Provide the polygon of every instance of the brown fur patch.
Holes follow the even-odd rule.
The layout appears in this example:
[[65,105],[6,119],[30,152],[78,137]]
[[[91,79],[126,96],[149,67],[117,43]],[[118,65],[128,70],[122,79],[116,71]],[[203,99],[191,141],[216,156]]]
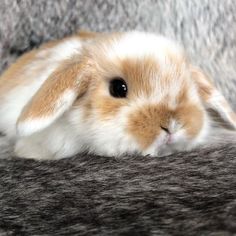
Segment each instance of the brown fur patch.
[[183,105],[174,110],[169,109],[166,105],[148,105],[137,110],[130,114],[128,123],[127,128],[129,133],[136,139],[140,146],[144,149],[148,148],[154,141],[157,138],[161,131],[161,126],[168,128],[171,119],[175,119],[178,122],[183,125],[183,127],[186,131],[189,136],[192,137],[196,136],[202,127],[203,121],[203,113],[199,108],[194,105],[188,104]]
[[80,80],[78,84],[77,79],[81,70],[83,70],[83,65],[79,64],[75,64],[73,65],[69,65],[66,69],[64,65],[62,66],[51,75],[45,82],[39,90],[23,110],[20,117],[19,122],[24,120],[37,118],[42,117],[49,116],[56,111],[55,105],[59,100],[65,91],[68,90],[74,91],[79,95],[77,96],[82,96],[86,91],[88,87],[88,80]]
[[104,34],[103,33],[95,32],[88,31],[82,30],[80,30],[77,35],[79,37],[82,39],[88,40],[86,39],[92,39],[100,36]]
[[114,98],[102,96],[101,97],[97,97],[99,98],[93,101],[93,105],[94,107],[101,116],[103,120],[104,119],[114,117],[114,115],[115,115],[119,112],[120,108],[124,106],[127,102],[123,99],[121,99],[119,100]]
[[215,89],[215,88],[212,82],[209,78],[209,77],[204,74],[200,69],[192,67],[191,69],[191,73],[192,77],[196,84],[198,88],[198,91],[201,97],[205,102],[211,97],[213,92]]
[[130,115],[128,120],[129,120],[127,128],[129,133],[136,138],[137,141],[142,148],[145,149],[150,146],[159,134],[160,134],[161,130],[160,125],[165,126],[165,128],[167,123],[168,123],[171,116],[171,112],[167,112],[167,110],[165,106],[154,106],[150,105],[139,109],[131,114]]
[[202,127],[203,123],[203,113],[196,105],[188,104],[187,102],[187,104],[180,106],[175,110],[173,114],[176,119],[183,125],[183,127],[188,135],[189,136],[193,138],[194,137],[198,134]]
[[152,80],[155,80],[157,75],[159,71],[159,66],[156,60],[155,60],[151,57],[145,57],[147,58],[137,59],[126,59],[121,62],[121,68],[123,75],[124,73],[124,78],[128,85],[128,97],[130,98],[140,96],[138,95],[150,96],[154,90],[152,86],[153,83]]
[[127,105],[128,101],[125,99],[121,99],[113,98],[112,96],[104,94],[104,91],[108,90],[108,84],[104,81],[97,81],[93,83],[99,82],[101,84],[99,85],[95,85],[93,89],[90,90],[88,95],[85,100],[80,101],[76,101],[74,105],[77,106],[82,106],[84,109],[84,119],[88,118],[94,110],[99,115],[102,120],[104,120],[112,118],[119,112],[120,108],[126,105]]
[[176,98],[176,103],[180,105],[185,103],[189,100],[188,93],[189,88],[186,82],[184,81],[182,84],[182,85],[181,89],[180,89],[178,94]]

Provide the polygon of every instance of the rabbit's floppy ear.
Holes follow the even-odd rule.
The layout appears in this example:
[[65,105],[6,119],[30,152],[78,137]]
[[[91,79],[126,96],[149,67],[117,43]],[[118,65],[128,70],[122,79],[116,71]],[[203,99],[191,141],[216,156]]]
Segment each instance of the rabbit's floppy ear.
[[37,92],[23,109],[18,119],[17,124],[17,131],[20,136],[27,136],[39,131],[49,126],[59,117],[72,106],[73,103],[77,98],[82,96],[86,92],[89,85],[89,80],[86,74],[87,69],[88,71],[87,65],[83,63],[69,63],[60,67],[54,72],[50,75]]
[[211,110],[218,115],[220,119],[224,121],[225,125],[234,129],[236,129],[236,115],[234,111],[232,109],[227,101],[217,88],[215,87],[213,83],[199,68],[193,67],[192,67],[191,71],[192,77],[196,83],[198,88],[199,93],[206,107],[207,108]]

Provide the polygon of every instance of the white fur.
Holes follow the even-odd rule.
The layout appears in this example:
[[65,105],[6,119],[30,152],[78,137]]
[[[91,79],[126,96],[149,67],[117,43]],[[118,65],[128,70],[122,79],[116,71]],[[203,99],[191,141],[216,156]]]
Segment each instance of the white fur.
[[78,142],[79,138],[78,137],[78,133],[68,124],[68,120],[62,117],[49,127],[41,131],[29,136],[19,138],[16,144],[15,151],[20,157],[40,159],[58,159],[63,157],[67,157],[75,154],[79,151],[82,151],[83,145]]
[[150,33],[138,32],[135,31],[124,34],[117,40],[112,43],[112,48],[108,48],[107,55],[111,60],[118,58],[122,59],[127,58],[143,58],[146,56],[152,55],[157,58],[158,62],[165,64],[168,59],[166,56],[168,51],[180,57],[183,56],[183,51],[181,47],[171,40],[166,38],[163,36]]

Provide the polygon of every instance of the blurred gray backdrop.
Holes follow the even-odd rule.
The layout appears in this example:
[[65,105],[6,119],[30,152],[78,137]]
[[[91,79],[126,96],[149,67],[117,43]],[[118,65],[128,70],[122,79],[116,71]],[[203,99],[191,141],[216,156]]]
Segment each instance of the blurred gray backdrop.
[[55,1],[51,0],[0,0],[0,71],[2,70],[18,56],[27,50],[38,45],[43,42],[68,35],[80,29],[86,29],[96,31],[110,31],[139,30],[152,31],[160,33],[177,40],[185,47],[191,60],[195,63],[200,66],[213,77],[217,84],[236,109],[236,0],[230,0],[128,0],[59,0]]

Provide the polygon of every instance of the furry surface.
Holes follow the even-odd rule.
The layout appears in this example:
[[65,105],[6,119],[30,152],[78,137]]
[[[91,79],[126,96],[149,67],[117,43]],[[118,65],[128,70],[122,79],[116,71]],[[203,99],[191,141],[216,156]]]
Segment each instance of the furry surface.
[[[236,166],[235,161],[236,149],[234,144],[230,144],[157,159],[136,157],[119,159],[113,157],[109,158],[80,155],[76,157],[55,162],[39,162],[28,160],[12,159],[11,147],[2,136],[0,143],[0,235],[141,235],[236,235]],[[16,1],[0,0],[0,72],[8,65],[24,52],[46,41],[67,35],[79,29],[87,29],[101,31],[137,29],[159,32],[177,40],[184,45],[192,60],[203,67],[211,75],[236,110],[236,46],[235,42],[236,34],[236,2],[232,0],[180,0],[111,1],[107,0],[87,1],[66,0],[46,1],[20,0]]]
[[0,228],[5,234],[14,235],[193,235],[233,235],[236,231],[236,177],[236,160],[235,155],[236,147],[228,145],[212,149],[205,149],[162,158],[132,157],[125,157],[121,159],[84,155],[59,161],[38,162],[33,160],[5,159],[0,161],[0,174],[1,178],[0,187]]

